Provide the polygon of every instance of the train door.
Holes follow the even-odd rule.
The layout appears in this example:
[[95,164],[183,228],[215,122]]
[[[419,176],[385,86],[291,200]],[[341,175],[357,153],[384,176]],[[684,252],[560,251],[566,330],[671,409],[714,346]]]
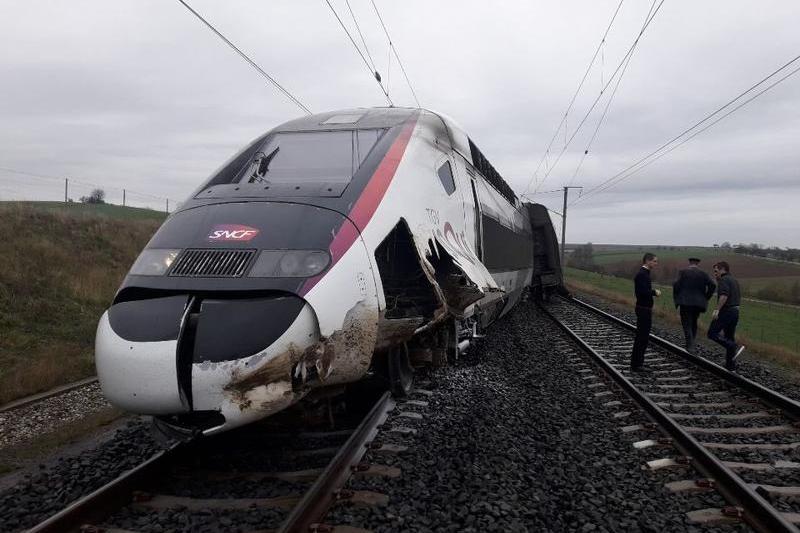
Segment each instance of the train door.
[[475,245],[476,254],[480,261],[483,262],[483,238],[482,215],[481,206],[478,195],[476,179],[473,173],[468,171],[470,184],[474,206],[472,212],[474,221]]
[[461,194],[465,244],[469,246],[479,260],[483,262],[483,252],[481,210],[477,189],[475,174],[462,157],[456,153],[453,158],[454,162],[453,169]]

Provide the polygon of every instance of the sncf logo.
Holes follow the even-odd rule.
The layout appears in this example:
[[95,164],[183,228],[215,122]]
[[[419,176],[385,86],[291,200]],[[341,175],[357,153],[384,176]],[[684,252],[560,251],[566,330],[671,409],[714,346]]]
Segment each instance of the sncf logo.
[[259,234],[259,230],[248,226],[232,224],[227,224],[214,226],[207,239],[213,241],[249,241]]

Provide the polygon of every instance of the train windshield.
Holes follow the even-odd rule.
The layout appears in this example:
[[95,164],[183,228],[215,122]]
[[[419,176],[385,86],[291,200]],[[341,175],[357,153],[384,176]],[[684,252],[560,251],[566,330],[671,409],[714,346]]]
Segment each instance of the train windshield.
[[385,130],[375,129],[371,130],[349,130],[277,133],[258,140],[236,156],[209,180],[203,188],[229,184],[243,184],[261,185],[260,189],[267,191],[267,195],[278,194],[282,191],[301,190],[303,195],[315,190],[343,191]]

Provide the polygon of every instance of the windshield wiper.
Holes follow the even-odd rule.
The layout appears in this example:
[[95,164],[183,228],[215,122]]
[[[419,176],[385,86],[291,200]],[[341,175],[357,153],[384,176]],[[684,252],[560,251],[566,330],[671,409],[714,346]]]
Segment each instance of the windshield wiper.
[[276,147],[273,151],[266,155],[262,152],[259,152],[255,157],[251,165],[252,173],[247,183],[263,182],[265,181],[264,177],[268,171],[271,162],[281,147]]

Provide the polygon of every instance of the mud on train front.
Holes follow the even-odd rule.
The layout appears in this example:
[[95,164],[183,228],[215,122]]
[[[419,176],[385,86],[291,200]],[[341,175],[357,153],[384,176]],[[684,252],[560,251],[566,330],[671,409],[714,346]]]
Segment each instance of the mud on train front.
[[377,290],[369,253],[353,220],[353,208],[390,148],[396,149],[407,115],[396,123],[365,131],[339,126],[323,132],[292,131],[291,123],[260,138],[223,166],[180,210],[169,217],[136,260],[112,304],[99,322],[96,341],[96,366],[103,392],[111,403],[127,411],[152,415],[169,426],[209,434],[231,429],[279,411],[300,399],[315,388],[356,381],[367,373],[376,343],[379,318]]

